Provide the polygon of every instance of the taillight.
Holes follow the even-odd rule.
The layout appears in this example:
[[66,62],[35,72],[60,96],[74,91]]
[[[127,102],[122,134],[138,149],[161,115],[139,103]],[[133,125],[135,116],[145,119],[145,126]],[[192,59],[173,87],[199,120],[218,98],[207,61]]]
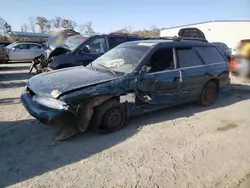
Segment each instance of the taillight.
[[231,56],[230,61],[230,71],[233,71],[237,69],[236,58],[235,56]]

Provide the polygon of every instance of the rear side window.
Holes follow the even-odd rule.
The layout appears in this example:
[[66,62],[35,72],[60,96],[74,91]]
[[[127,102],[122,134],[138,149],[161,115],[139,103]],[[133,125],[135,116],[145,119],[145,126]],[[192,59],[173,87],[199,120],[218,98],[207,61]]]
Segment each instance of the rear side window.
[[33,44],[28,44],[28,49],[40,49],[43,48],[39,45]]
[[129,42],[129,41],[133,41],[142,40],[141,38],[133,37],[127,37],[126,41]]
[[212,64],[216,63],[225,62],[225,60],[221,53],[216,49],[218,48],[212,47],[196,47],[196,49],[199,54],[203,60],[206,64]]
[[202,61],[196,52],[193,48],[183,48],[181,49],[176,49],[177,53],[178,63],[180,68],[190,67],[195,66],[203,65]]
[[120,44],[125,42],[125,37],[108,37],[108,40],[110,49],[111,49],[119,45]]

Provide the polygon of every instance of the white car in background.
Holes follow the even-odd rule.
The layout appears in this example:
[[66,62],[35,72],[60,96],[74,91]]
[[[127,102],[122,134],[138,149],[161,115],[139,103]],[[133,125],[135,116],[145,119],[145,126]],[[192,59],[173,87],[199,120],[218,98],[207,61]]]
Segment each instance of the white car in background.
[[44,53],[45,50],[42,44],[35,43],[29,42],[15,42],[5,47],[5,52],[8,58],[8,62],[30,62],[36,57]]

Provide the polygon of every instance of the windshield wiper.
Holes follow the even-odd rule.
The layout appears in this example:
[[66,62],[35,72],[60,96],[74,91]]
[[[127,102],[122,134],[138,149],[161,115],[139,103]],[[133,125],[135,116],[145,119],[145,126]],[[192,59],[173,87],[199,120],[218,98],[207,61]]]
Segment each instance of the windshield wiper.
[[117,73],[111,69],[101,64],[98,65],[104,68],[110,72],[116,75],[117,75]]

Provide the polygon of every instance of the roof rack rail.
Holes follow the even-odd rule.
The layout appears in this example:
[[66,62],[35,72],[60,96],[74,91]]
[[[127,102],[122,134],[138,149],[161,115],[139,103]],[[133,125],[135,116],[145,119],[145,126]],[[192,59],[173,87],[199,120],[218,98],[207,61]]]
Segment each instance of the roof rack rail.
[[149,39],[156,40],[158,39],[167,40],[179,41],[188,40],[199,41],[208,42],[206,39],[197,37],[188,37],[172,36],[170,37],[168,36],[164,37],[149,37],[144,39],[147,40],[151,40]]
[[139,36],[137,34],[123,33],[117,33],[113,32],[108,35],[121,35],[134,36]]

